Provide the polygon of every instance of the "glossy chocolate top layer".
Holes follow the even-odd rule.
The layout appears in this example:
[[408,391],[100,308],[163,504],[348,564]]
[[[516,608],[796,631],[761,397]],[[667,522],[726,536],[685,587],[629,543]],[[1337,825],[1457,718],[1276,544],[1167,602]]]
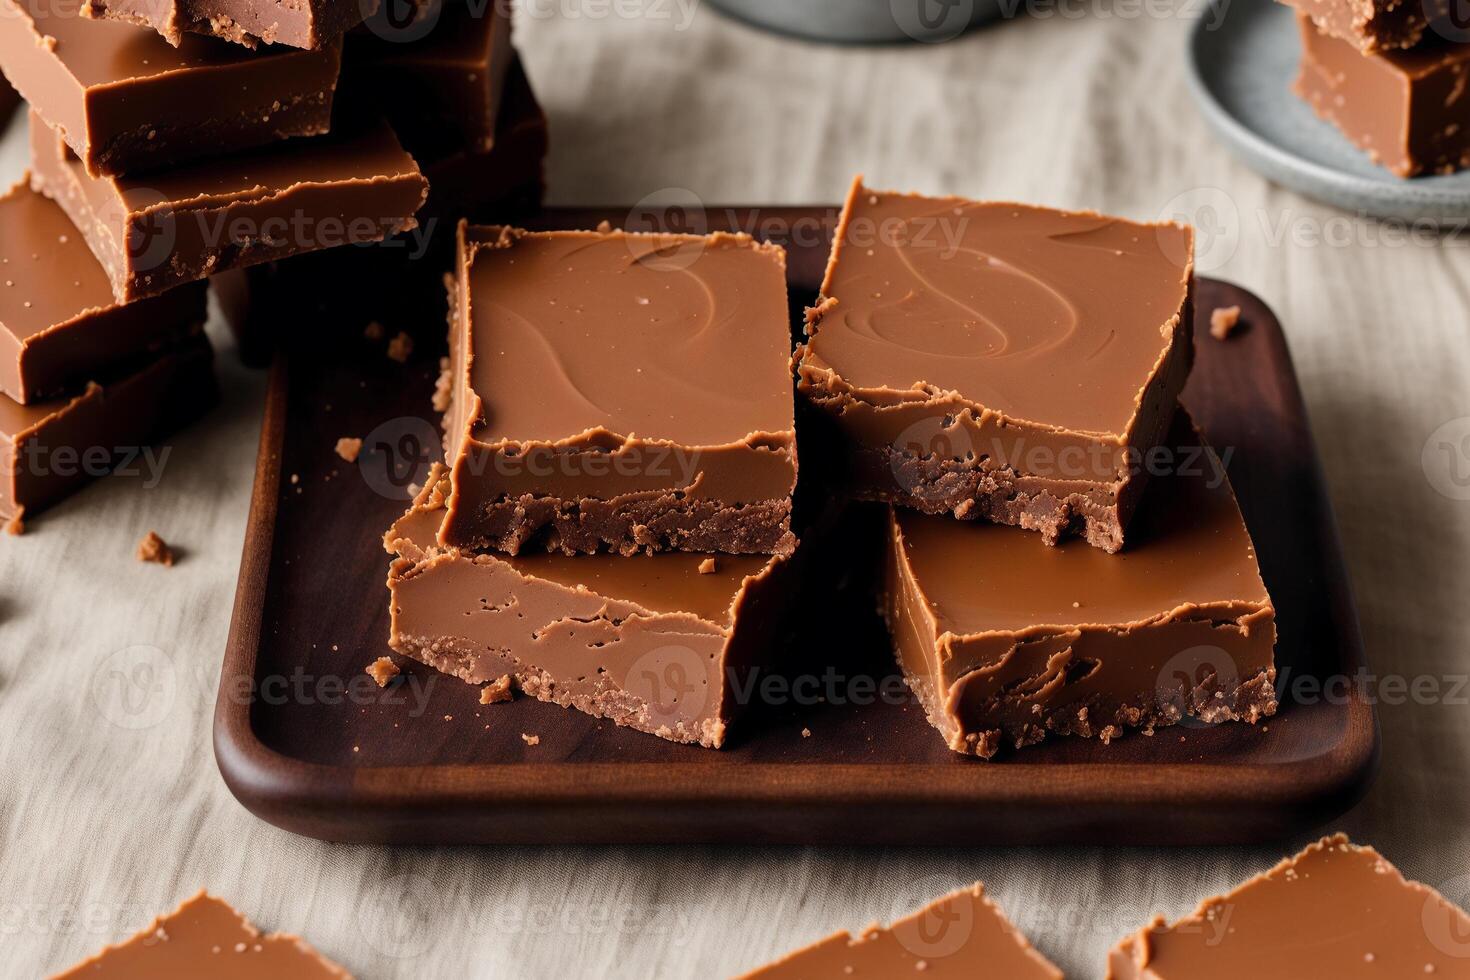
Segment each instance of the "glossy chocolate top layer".
[[482,405],[473,437],[484,442],[559,442],[597,431],[688,446],[720,446],[743,442],[756,433],[790,433],[794,424],[784,250],[741,236],[718,234],[707,237],[600,232],[525,232],[508,229],[471,230],[483,232],[468,260],[470,319],[470,384]]
[[52,53],[83,88],[116,85],[186,71],[204,71],[282,57],[294,57],[295,51],[282,48],[253,51],[218,40],[186,34],[177,48],[152,31],[126,23],[86,19],[80,15],[81,0],[4,0],[8,15],[32,21],[38,34],[55,40]]
[[747,975],[742,980],[835,980],[908,977],[961,980],[990,977],[1012,980],[1061,980],[1063,974],[1036,951],[985,896],[983,887],[978,884],[940,899],[887,928],[874,925],[855,937],[844,931]]
[[324,958],[298,937],[279,934],[263,935],[239,913],[222,900],[201,892],[169,915],[157,918],[149,928],[121,945],[108,947],[92,958],[57,976],[56,980],[72,980],[83,977],[104,980],[160,980],[172,977],[211,977],[220,980],[244,980],[269,976],[276,980],[325,980],[348,977],[347,972]]
[[107,310],[116,306],[106,272],[91,253],[85,241],[58,205],[22,183],[0,198],[0,330],[21,343],[60,324],[64,324],[89,311]]
[[1109,975],[1112,980],[1177,980],[1237,980],[1242,977],[1331,977],[1337,980],[1422,977],[1461,980],[1470,976],[1470,916],[1428,886],[1409,881],[1372,848],[1353,845],[1341,834],[1322,840],[1224,896],[1206,900],[1194,914],[1169,926],[1159,923],[1122,944],[1112,954]]
[[1182,412],[1168,439],[1168,458],[1156,453],[1157,468],[1131,529],[1128,549],[1113,556],[1073,539],[1049,548],[1038,536],[1006,527],[897,510],[898,527],[913,576],[936,620],[938,631],[964,636],[1045,626],[1112,625],[1146,623],[1166,613],[1217,604],[1223,608],[1269,604],[1269,597],[1260,576],[1252,543],[1219,458],[1199,443]]
[[1173,326],[1185,312],[1192,273],[1192,231],[1174,224],[1140,224],[1093,213],[1060,211],[1026,205],[911,196],[869,190],[857,181],[848,198],[822,291],[824,303],[809,315],[811,336],[803,373],[830,371],[858,396],[873,401],[902,401],[954,391],[976,408],[998,412],[1011,419],[1091,433],[1126,434],[1143,391],[1169,348]]

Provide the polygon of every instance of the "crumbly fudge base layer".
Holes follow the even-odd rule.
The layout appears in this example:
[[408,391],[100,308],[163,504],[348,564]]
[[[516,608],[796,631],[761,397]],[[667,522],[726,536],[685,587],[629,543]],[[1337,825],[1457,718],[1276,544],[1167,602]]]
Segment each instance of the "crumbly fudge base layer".
[[1132,728],[1150,735],[1159,728],[1176,725],[1188,719],[1209,725],[1238,720],[1253,724],[1276,713],[1278,706],[1274,669],[1265,669],[1228,689],[1214,673],[1207,676],[1185,696],[1160,700],[1154,692],[1141,692],[1135,702],[1106,704],[1099,700],[1069,704],[1037,713],[1033,722],[987,727],[982,711],[972,719],[962,719],[958,730],[943,709],[929,680],[905,674],[905,683],[913,690],[932,725],[941,732],[948,732],[949,747],[957,752],[989,759],[1008,746],[1018,750],[1041,742],[1051,735],[1097,738],[1105,744]]
[[1289,5],[1308,15],[1322,32],[1350,43],[1364,53],[1409,49],[1418,44],[1424,37],[1431,15],[1442,17],[1448,6],[1441,0],[1321,0],[1287,0]]
[[1097,484],[1095,491],[1059,493],[1027,486],[1036,483],[1007,468],[984,468],[968,461],[915,456],[891,447],[857,450],[859,478],[852,491],[855,498],[884,502],[935,515],[950,515],[963,520],[981,520],[1040,532],[1048,545],[1056,545],[1062,538],[1075,535],[1110,554],[1122,549],[1130,496],[1119,494],[1119,484]]
[[738,505],[709,500],[693,500],[671,493],[654,497],[567,500],[531,495],[505,499],[484,507],[474,523],[478,534],[470,540],[452,542],[457,546],[475,549],[487,548],[515,555],[525,552],[558,551],[569,555],[610,552],[626,556],[667,551],[718,552],[730,554],[768,554],[788,556],[794,552],[797,541],[790,528],[791,501],[787,499]]
[[[100,174],[112,176],[147,173],[187,164],[203,157],[243,151],[292,138],[326,135],[331,129],[332,94],[311,93],[291,100],[276,100],[217,117],[201,124],[172,125],[165,119],[134,130],[113,135],[103,146],[93,148],[88,164],[90,169]],[[209,148],[201,154],[199,147]]]
[[376,13],[377,3],[361,3],[357,0],[314,0],[298,3],[267,2],[237,5],[208,0],[83,0],[84,16],[125,22],[157,32],[174,47],[179,47],[185,33],[212,36],[252,49],[262,44],[281,44],[300,49],[315,49],[336,38],[363,19]]
[[616,724],[676,742],[718,749],[723,744],[726,725],[719,719],[706,719],[696,724],[682,721],[671,722],[656,716],[646,701],[614,685],[604,677],[585,680],[576,690],[562,684],[551,674],[520,662],[506,652],[490,650],[460,638],[449,636],[434,638],[395,634],[389,643],[396,651],[471,684],[480,685],[510,673],[522,692],[539,700],[612,721]]

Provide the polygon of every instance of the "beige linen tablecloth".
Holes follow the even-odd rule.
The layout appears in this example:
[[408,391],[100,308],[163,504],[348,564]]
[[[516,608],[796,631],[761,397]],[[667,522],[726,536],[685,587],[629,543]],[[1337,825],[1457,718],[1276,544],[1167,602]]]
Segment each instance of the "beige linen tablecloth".
[[[954,886],[981,879],[1042,950],[1075,977],[1100,977],[1105,949],[1154,912],[1177,915],[1304,842],[1246,849],[986,849],[981,839],[930,849],[644,847],[428,849],[335,846],[293,836],[253,819],[226,791],[212,759],[210,727],[250,491],[264,377],[240,368],[218,329],[225,398],[211,419],[174,441],[161,483],[110,478],[34,522],[31,534],[0,542],[0,974],[23,977],[65,967],[206,886],[269,927],[298,931],[361,977],[722,977],[834,931],[892,917]],[[944,45],[839,50],[770,36],[675,0],[537,0],[516,29],[528,68],[552,120],[551,201],[618,204],[680,187],[709,202],[835,203],[857,170],[880,186],[1091,207],[1146,219],[1174,207],[1219,223],[1202,250],[1201,270],[1248,285],[1275,307],[1288,330],[1345,538],[1372,664],[1382,673],[1449,678],[1466,673],[1470,542],[1470,251],[1465,240],[1413,240],[1275,188],[1233,160],[1212,140],[1183,87],[1184,16],[1148,16],[1141,5],[1005,23]],[[1464,903],[1470,885],[1470,711],[1459,697],[1381,707],[1385,767],[1370,797],[1338,825]],[[170,571],[136,562],[134,544],[153,527],[181,548],[182,563]],[[99,705],[98,693],[119,686],[133,701],[125,713]],[[23,168],[15,129],[4,147],[7,177]]]

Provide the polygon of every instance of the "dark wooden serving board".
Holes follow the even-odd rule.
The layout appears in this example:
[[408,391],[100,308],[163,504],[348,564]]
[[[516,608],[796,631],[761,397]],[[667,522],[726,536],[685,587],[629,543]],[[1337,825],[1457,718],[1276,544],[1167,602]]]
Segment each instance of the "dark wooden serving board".
[[[1176,727],[1111,743],[1062,738],[988,763],[950,754],[915,704],[841,696],[804,707],[767,707],[741,719],[723,752],[677,745],[531,699],[482,708],[475,689],[402,658],[401,682],[381,692],[362,673],[366,664],[389,652],[384,529],[403,510],[407,467],[390,480],[386,464],[427,453],[436,421],[428,405],[442,342],[442,311],[429,299],[397,304],[420,337],[414,358],[402,366],[362,336],[363,323],[321,323],[278,356],[271,375],[256,478],[215,726],[217,763],[235,797],[262,819],[303,835],[337,841],[414,843],[575,842],[1005,843],[1228,843],[1279,838],[1330,821],[1360,798],[1377,764],[1378,734],[1372,707],[1348,684],[1346,698],[1295,697],[1318,680],[1362,671],[1364,658],[1354,605],[1306,416],[1281,328],[1263,302],[1238,287],[1205,279],[1197,297],[1198,360],[1184,401],[1217,447],[1235,447],[1229,468],[1279,613],[1283,709],[1264,726]],[[893,674],[886,636],[863,590],[819,587],[803,598],[815,627],[792,633],[790,655],[832,663],[843,680]],[[788,242],[794,311],[815,295],[836,210],[775,208],[684,215],[697,225],[745,227]],[[588,228],[604,217],[623,224],[627,211],[550,211],[533,224]],[[1207,336],[1212,307],[1241,305],[1244,327],[1226,343]],[[336,439],[375,431],[382,446],[353,466],[333,454]]]

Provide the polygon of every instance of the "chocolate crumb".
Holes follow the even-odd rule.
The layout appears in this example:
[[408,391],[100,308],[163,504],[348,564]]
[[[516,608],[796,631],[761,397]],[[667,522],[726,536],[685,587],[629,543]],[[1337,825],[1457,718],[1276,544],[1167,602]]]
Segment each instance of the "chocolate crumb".
[[1225,340],[1233,333],[1240,321],[1241,309],[1238,305],[1236,306],[1216,308],[1212,311],[1210,321],[1210,330],[1211,336],[1218,340]]
[[513,700],[512,679],[511,675],[503,675],[481,689],[479,701],[483,705],[507,702]]
[[361,438],[341,437],[336,441],[335,452],[340,458],[350,463],[358,459],[362,446]]
[[156,532],[150,530],[146,536],[140,541],[136,551],[137,559],[142,562],[155,563],[170,567],[174,565],[176,556],[174,552],[164,540]]
[[600,234],[609,234],[613,229],[611,222],[607,220],[603,220],[598,225],[596,229]]
[[440,371],[432,398],[432,406],[435,411],[443,413],[449,410],[452,400],[453,381],[450,362],[448,357],[440,357]]
[[401,363],[405,363],[413,352],[413,339],[405,332],[401,331],[388,343],[387,356]]
[[709,557],[701,561],[698,567],[699,574],[715,574],[718,570],[718,563],[715,558]]
[[396,677],[401,673],[400,669],[390,657],[384,656],[376,660],[366,668],[366,672],[370,675],[380,688],[384,688]]
[[804,727],[801,732],[801,736],[804,738],[810,738],[812,734],[810,729]]
[[368,324],[364,330],[364,337],[371,341],[376,341],[381,340],[384,335],[384,329],[381,323],[373,321]]
[[534,746],[539,745],[540,741],[539,735],[535,735],[523,733],[521,735],[522,740],[529,746]]

